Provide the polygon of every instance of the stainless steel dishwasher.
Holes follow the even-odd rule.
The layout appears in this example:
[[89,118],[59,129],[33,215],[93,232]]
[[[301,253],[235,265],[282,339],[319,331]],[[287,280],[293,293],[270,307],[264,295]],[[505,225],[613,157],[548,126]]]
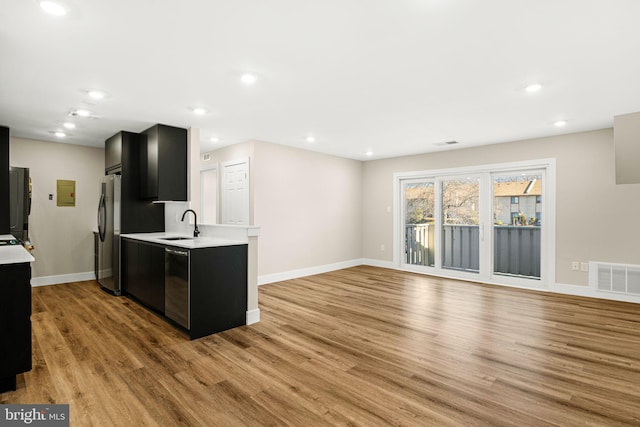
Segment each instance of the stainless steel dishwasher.
[[189,251],[170,248],[165,248],[165,316],[174,321],[185,328],[190,329],[189,283]]

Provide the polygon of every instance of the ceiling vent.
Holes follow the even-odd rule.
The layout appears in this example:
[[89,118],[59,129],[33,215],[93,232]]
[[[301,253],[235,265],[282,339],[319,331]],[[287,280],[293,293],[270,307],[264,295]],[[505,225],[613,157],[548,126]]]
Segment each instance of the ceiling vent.
[[434,145],[438,146],[442,146],[453,145],[458,144],[458,141],[452,141],[454,140],[450,141],[434,143]]

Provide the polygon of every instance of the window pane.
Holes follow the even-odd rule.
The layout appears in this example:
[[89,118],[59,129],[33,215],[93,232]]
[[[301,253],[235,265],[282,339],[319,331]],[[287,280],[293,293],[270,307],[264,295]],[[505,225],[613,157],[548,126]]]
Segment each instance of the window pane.
[[[540,254],[542,214],[542,175],[537,173],[525,173],[506,175],[497,175],[493,177],[493,208],[494,230],[494,274],[508,275],[532,278],[540,278]],[[516,199],[518,204],[513,204]]]
[[419,183],[408,183],[404,185],[405,223],[405,263],[415,265],[434,266],[434,237],[433,233],[434,227],[434,205],[435,201],[434,182],[421,182]]
[[467,178],[465,179],[448,179],[442,181],[442,222],[443,226],[442,235],[442,268],[468,271],[478,273],[479,267],[479,178]]

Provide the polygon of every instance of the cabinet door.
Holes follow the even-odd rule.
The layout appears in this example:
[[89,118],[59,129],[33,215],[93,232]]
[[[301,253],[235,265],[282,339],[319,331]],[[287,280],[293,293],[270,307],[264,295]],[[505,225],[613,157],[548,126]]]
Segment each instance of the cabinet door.
[[187,129],[178,128],[164,125],[156,125],[141,133],[140,148],[140,197],[144,199],[170,201],[187,201]]
[[121,168],[122,156],[122,133],[118,133],[105,141],[105,172],[109,172]]
[[30,283],[31,271],[30,263],[8,264],[0,266],[0,380],[30,370],[32,361],[31,323],[30,319],[31,311],[31,287]]
[[9,186],[9,128],[0,126],[0,234],[10,234],[10,217],[9,202],[10,201]]
[[162,125],[158,125],[158,200],[164,200],[187,201],[187,133],[186,129],[179,128]]
[[150,263],[151,267],[149,273],[149,305],[164,314],[165,306],[165,248],[162,246],[150,245]]
[[122,273],[123,281],[123,290],[143,304],[164,314],[164,247],[156,245],[126,239],[122,239],[122,251],[123,269]]
[[140,166],[139,170],[140,198],[154,200],[158,200],[158,128],[155,126],[141,133],[140,138]]
[[140,264],[138,247],[139,248],[140,244],[134,241],[125,238],[121,238],[121,270],[122,290],[128,294],[137,297],[141,292]]

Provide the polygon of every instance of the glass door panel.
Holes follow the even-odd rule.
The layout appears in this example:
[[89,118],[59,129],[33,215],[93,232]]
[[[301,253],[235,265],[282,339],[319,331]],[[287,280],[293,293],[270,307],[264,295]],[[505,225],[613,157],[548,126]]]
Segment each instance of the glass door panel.
[[442,255],[442,268],[447,269],[478,273],[480,268],[479,262],[480,256],[479,198],[480,180],[477,176],[470,178],[455,178],[442,180]]
[[541,268],[541,249],[542,203],[543,198],[542,189],[542,172],[529,172],[492,175],[493,197],[493,272],[498,275],[512,276],[539,279]]
[[434,225],[435,187],[433,181],[422,181],[420,182],[408,182],[403,184],[404,224],[405,247],[404,251],[405,257],[404,262],[407,264],[434,267]]

